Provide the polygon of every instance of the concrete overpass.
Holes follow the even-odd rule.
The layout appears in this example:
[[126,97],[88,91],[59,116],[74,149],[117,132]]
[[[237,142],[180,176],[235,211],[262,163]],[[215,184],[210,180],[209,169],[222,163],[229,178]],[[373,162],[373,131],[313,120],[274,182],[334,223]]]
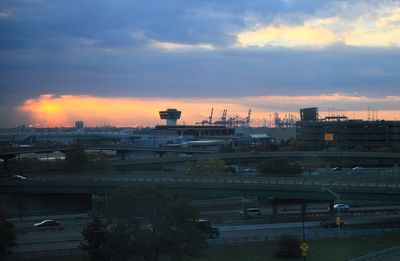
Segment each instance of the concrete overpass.
[[[341,151],[280,151],[260,152],[254,153],[248,152],[226,153],[215,153],[215,151],[203,150],[197,150],[189,148],[136,148],[130,145],[125,145],[112,144],[108,145],[84,145],[85,150],[110,150],[122,152],[153,152],[160,153],[175,152],[179,153],[182,152],[194,154],[207,154],[214,153],[214,156],[227,161],[232,160],[261,159],[275,157],[283,157],[295,159],[314,158],[337,159],[358,159],[381,160],[390,160],[400,162],[400,153],[390,152],[363,152]],[[71,145],[52,145],[50,146],[35,146],[27,147],[5,148],[0,148],[0,158],[14,157],[16,155],[32,153],[48,153],[58,151],[65,152],[71,150]],[[181,159],[183,162],[185,159]]]
[[311,200],[333,200],[332,194],[322,192],[322,188],[328,188],[339,194],[342,200],[400,201],[400,182],[390,183],[375,181],[371,182],[365,181],[338,181],[327,178],[321,179],[282,177],[249,178],[233,177],[211,177],[159,176],[155,177],[118,175],[107,176],[97,175],[57,175],[48,177],[33,177],[27,180],[3,180],[0,185],[0,194],[39,194],[91,194],[103,196],[111,194],[118,187],[130,185],[162,185],[175,194],[187,196],[209,196],[218,197],[241,196],[250,196],[270,198],[306,199]]
[[[171,148],[154,148],[150,149],[146,148],[137,148],[130,145],[124,145],[113,144],[109,145],[84,145],[84,150],[108,150],[124,152],[155,152],[159,153],[174,152],[200,153],[212,153],[212,151],[203,150],[199,150],[184,148],[179,149]],[[4,158],[11,157],[15,157],[16,155],[36,153],[38,154],[55,152],[57,151],[64,152],[72,150],[72,145],[50,145],[48,146],[40,146],[18,147],[14,147],[0,148],[0,157]]]
[[[339,160],[337,159],[348,160],[350,159],[355,160],[388,161],[394,163],[400,163],[400,153],[361,152],[344,152],[308,151],[273,151],[269,152],[252,153],[250,152],[224,153],[220,153],[212,154],[211,157],[222,159],[228,164],[236,164],[240,162],[257,162],[274,157],[281,157],[296,160],[318,159],[331,160]],[[168,157],[150,158],[142,158],[139,160],[122,161],[114,163],[115,169],[123,169],[132,166],[132,167],[149,165],[154,166],[165,166],[169,165],[180,164],[186,161],[191,161],[210,157],[210,154],[202,154],[200,155],[194,155],[190,158],[177,158]]]

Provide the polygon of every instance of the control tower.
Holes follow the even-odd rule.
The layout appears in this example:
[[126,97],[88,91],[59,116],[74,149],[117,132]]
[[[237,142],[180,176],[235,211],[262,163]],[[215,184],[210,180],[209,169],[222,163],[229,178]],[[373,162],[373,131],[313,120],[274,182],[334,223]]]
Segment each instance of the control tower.
[[159,111],[160,119],[166,119],[167,126],[176,126],[177,124],[177,120],[180,119],[181,113],[181,111],[179,111],[176,109],[168,109],[165,111]]

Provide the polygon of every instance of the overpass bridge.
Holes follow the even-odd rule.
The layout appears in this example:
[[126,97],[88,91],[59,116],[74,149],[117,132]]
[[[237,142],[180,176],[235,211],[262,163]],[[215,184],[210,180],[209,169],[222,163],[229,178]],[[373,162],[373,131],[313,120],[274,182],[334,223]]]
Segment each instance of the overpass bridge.
[[332,195],[323,192],[323,188],[328,188],[340,195],[341,200],[400,201],[400,182],[366,181],[340,181],[327,178],[318,178],[268,177],[205,177],[171,176],[139,176],[117,175],[108,176],[100,175],[74,175],[50,175],[34,177],[27,180],[3,180],[0,185],[0,194],[55,194],[59,193],[66,194],[91,194],[103,196],[108,195],[114,190],[122,186],[135,185],[161,185],[175,194],[192,197],[197,196],[222,197],[241,196],[249,196],[271,198],[304,199],[309,200],[333,200]]
[[[213,153],[213,151],[207,150],[199,150],[187,148],[140,148],[134,147],[130,145],[125,145],[112,144],[108,145],[84,145],[84,150],[109,150],[123,152],[154,152],[158,153],[175,152],[181,152],[201,154],[202,153]],[[36,146],[18,147],[14,147],[0,148],[0,158],[15,157],[16,155],[36,153],[38,154],[49,153],[58,151],[62,152],[66,152],[72,150],[72,145],[50,145],[48,146]]]
[[[130,145],[108,144],[110,145],[84,145],[85,150],[110,150],[124,153],[127,152],[154,152],[162,154],[169,152],[174,152],[179,153],[183,152],[193,154],[201,154],[199,156],[206,154],[213,154],[213,157],[217,157],[224,160],[236,160],[257,159],[261,159],[275,157],[283,157],[295,159],[314,158],[341,159],[393,160],[392,161],[400,162],[400,153],[390,152],[364,152],[342,151],[279,151],[259,152],[253,153],[249,152],[219,153],[209,150],[201,150],[189,148],[137,148]],[[68,151],[72,149],[71,145],[52,145],[48,146],[38,146],[7,148],[0,148],[0,158],[14,157],[21,154],[39,153],[49,153],[57,151],[64,152]],[[183,161],[186,159],[180,159]]]
[[[350,152],[346,151],[338,152],[314,151],[271,151],[269,152],[252,153],[250,152],[224,153],[218,153],[212,154],[212,157],[224,160],[226,164],[236,164],[240,162],[259,162],[266,159],[276,157],[281,157],[296,160],[318,159],[331,160],[350,160],[348,159],[357,160],[384,161],[400,164],[400,153],[361,152]],[[164,166],[176,164],[181,164],[186,161],[193,161],[210,157],[210,154],[204,154],[194,155],[189,158],[169,157],[147,158],[141,158],[140,160],[120,161],[113,164],[116,168],[121,170],[125,168],[150,165],[153,166]]]

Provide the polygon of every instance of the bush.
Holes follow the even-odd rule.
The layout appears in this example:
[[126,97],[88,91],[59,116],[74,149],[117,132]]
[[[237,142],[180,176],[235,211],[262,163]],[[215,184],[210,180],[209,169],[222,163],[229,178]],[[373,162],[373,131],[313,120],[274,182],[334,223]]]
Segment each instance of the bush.
[[188,174],[191,175],[229,175],[230,173],[226,171],[225,165],[223,160],[216,158],[207,158],[205,159],[200,159],[194,162],[188,163],[190,164],[186,166],[188,170]]
[[88,159],[86,152],[85,154],[84,146],[77,142],[71,145],[71,150],[67,151],[65,154],[65,165],[67,170],[72,171],[80,171],[86,168],[87,167]]
[[303,171],[302,170],[301,166],[297,164],[289,164],[289,163],[286,158],[282,158],[276,157],[278,158],[272,158],[264,161],[258,166],[258,170],[260,173],[267,174],[289,175],[294,175],[299,174]]
[[296,258],[301,256],[300,244],[301,244],[297,237],[294,235],[286,234],[282,234],[284,235],[281,235],[277,242],[276,256],[280,258],[284,258],[287,259],[292,258]]

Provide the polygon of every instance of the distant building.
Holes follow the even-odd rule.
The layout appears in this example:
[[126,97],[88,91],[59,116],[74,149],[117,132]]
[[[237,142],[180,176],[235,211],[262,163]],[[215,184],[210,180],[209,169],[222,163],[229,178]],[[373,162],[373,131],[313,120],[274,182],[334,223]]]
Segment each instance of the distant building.
[[176,109],[168,109],[165,111],[159,111],[160,120],[161,119],[165,119],[166,121],[166,125],[169,126],[176,126],[177,124],[177,120],[180,119],[181,115],[181,111],[179,111]]
[[313,116],[306,113],[302,121],[296,122],[296,138],[297,144],[305,149],[315,149],[319,150],[329,148],[334,148],[344,150],[359,148],[364,148],[368,149],[375,148],[400,148],[400,121],[375,121],[349,120],[343,116],[334,117],[330,116],[322,120],[312,120]]
[[75,129],[78,130],[83,130],[84,128],[84,122],[82,121],[76,121],[75,124]]
[[316,107],[311,107],[313,108],[308,108],[300,109],[300,115],[301,121],[317,121],[319,116],[318,113],[318,108]]

